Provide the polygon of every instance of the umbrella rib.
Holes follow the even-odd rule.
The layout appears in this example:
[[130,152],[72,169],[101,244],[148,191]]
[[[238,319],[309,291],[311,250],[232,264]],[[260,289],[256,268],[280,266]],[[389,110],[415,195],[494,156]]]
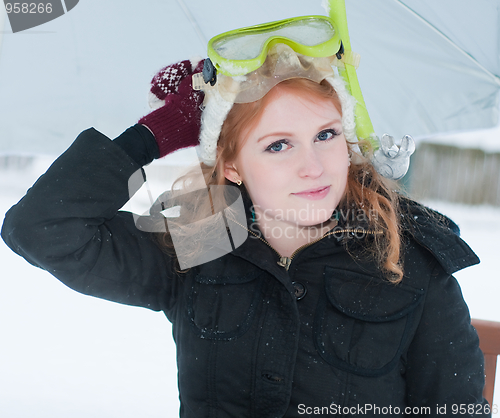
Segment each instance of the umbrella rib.
[[202,32],[196,20],[190,11],[185,4],[183,0],[177,0],[177,2],[182,9],[187,18],[190,22],[198,37],[202,43],[203,47],[205,48],[207,44],[207,40],[206,38]]
[[433,25],[431,24],[407,5],[400,0],[393,0],[400,5],[405,8],[428,26],[444,39],[449,42],[452,46],[473,62],[487,74],[490,75],[493,80],[496,84],[500,85],[500,77],[494,74],[477,61],[474,57],[467,53],[447,36]]

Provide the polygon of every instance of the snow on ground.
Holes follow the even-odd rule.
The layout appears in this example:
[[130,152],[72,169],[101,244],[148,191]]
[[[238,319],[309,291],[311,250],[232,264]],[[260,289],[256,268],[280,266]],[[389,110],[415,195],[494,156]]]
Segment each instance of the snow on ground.
[[455,275],[461,285],[464,296],[469,306],[472,317],[480,319],[500,321],[500,306],[499,302],[500,292],[500,271],[498,263],[498,237],[500,233],[500,208],[484,206],[477,206],[459,205],[442,202],[426,202],[427,205],[450,217],[459,225],[462,237],[481,259],[481,263],[458,272]]
[[[0,417],[5,418],[89,418],[131,418],[142,417],[161,418],[178,416],[178,395],[176,377],[175,348],[171,334],[171,326],[163,314],[140,308],[130,307],[82,295],[71,290],[44,271],[33,267],[14,253],[1,240],[0,247],[0,333],[2,340],[0,347]],[[49,158],[42,158],[29,170],[0,170],[0,214],[4,214],[10,206],[17,202],[50,162]]]
[[[78,294],[64,286],[47,273],[32,266],[9,250],[2,241],[0,245],[0,333],[2,340],[0,347],[0,416],[4,418],[87,418],[91,416],[97,418],[178,417],[178,399],[176,377],[175,348],[171,335],[171,326],[162,314],[139,308],[129,307]],[[497,238],[500,231],[500,208],[459,206],[430,201],[432,207],[448,215],[458,223],[462,230],[462,236],[477,253],[483,262],[456,274],[473,317],[500,321],[500,311],[497,298],[500,293],[500,282],[496,259],[498,252]],[[13,163],[9,168],[0,169],[0,215],[4,213],[23,196],[27,189],[50,163],[51,159],[39,157],[28,169],[17,169]],[[500,379],[497,379],[496,404],[500,403]]]

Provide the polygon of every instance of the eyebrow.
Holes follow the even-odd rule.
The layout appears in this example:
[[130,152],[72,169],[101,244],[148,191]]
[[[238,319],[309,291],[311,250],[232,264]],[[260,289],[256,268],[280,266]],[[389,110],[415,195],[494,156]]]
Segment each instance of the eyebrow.
[[[274,132],[265,135],[261,137],[257,140],[257,144],[258,143],[270,136],[280,136],[287,137],[292,136],[292,133],[288,132]],[[337,118],[336,118],[331,121],[325,124],[318,128],[318,132],[323,130],[337,123],[341,123],[341,119]]]

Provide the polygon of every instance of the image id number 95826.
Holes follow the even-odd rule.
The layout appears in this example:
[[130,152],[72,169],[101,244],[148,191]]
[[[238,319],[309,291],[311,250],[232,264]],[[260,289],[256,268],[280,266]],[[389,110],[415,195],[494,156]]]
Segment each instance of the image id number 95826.
[[39,14],[48,13],[48,14],[52,13],[52,4],[50,3],[5,3],[6,11],[9,15],[11,13],[34,14]]
[[490,415],[490,414],[494,415],[498,413],[498,406],[494,403],[490,408],[490,405],[486,404],[485,405],[481,404],[453,404],[451,409],[452,415],[468,415],[483,414]]

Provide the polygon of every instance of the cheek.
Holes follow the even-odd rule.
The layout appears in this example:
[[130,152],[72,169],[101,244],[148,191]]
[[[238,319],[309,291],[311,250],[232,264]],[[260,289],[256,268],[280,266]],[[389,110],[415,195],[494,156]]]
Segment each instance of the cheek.
[[341,181],[344,180],[346,183],[349,166],[349,158],[348,149],[344,140],[334,147],[327,153],[325,153],[324,166],[327,167],[330,174]]
[[264,206],[265,202],[272,201],[276,196],[278,190],[283,190],[287,183],[289,183],[289,177],[283,176],[279,170],[270,170],[264,165],[254,164],[250,169],[246,171],[244,176],[246,188],[254,204],[260,204]]
[[349,166],[348,161],[347,161],[340,172],[338,174],[338,184],[339,194],[341,198],[345,193],[347,188],[349,170]]
[[244,176],[245,182],[245,187],[252,201],[256,213],[260,213],[260,217],[264,211],[268,216],[273,214],[275,210],[282,210],[288,206],[287,195],[287,191],[290,187],[290,176],[273,166],[269,169],[268,165],[256,163],[246,167],[247,169]]

